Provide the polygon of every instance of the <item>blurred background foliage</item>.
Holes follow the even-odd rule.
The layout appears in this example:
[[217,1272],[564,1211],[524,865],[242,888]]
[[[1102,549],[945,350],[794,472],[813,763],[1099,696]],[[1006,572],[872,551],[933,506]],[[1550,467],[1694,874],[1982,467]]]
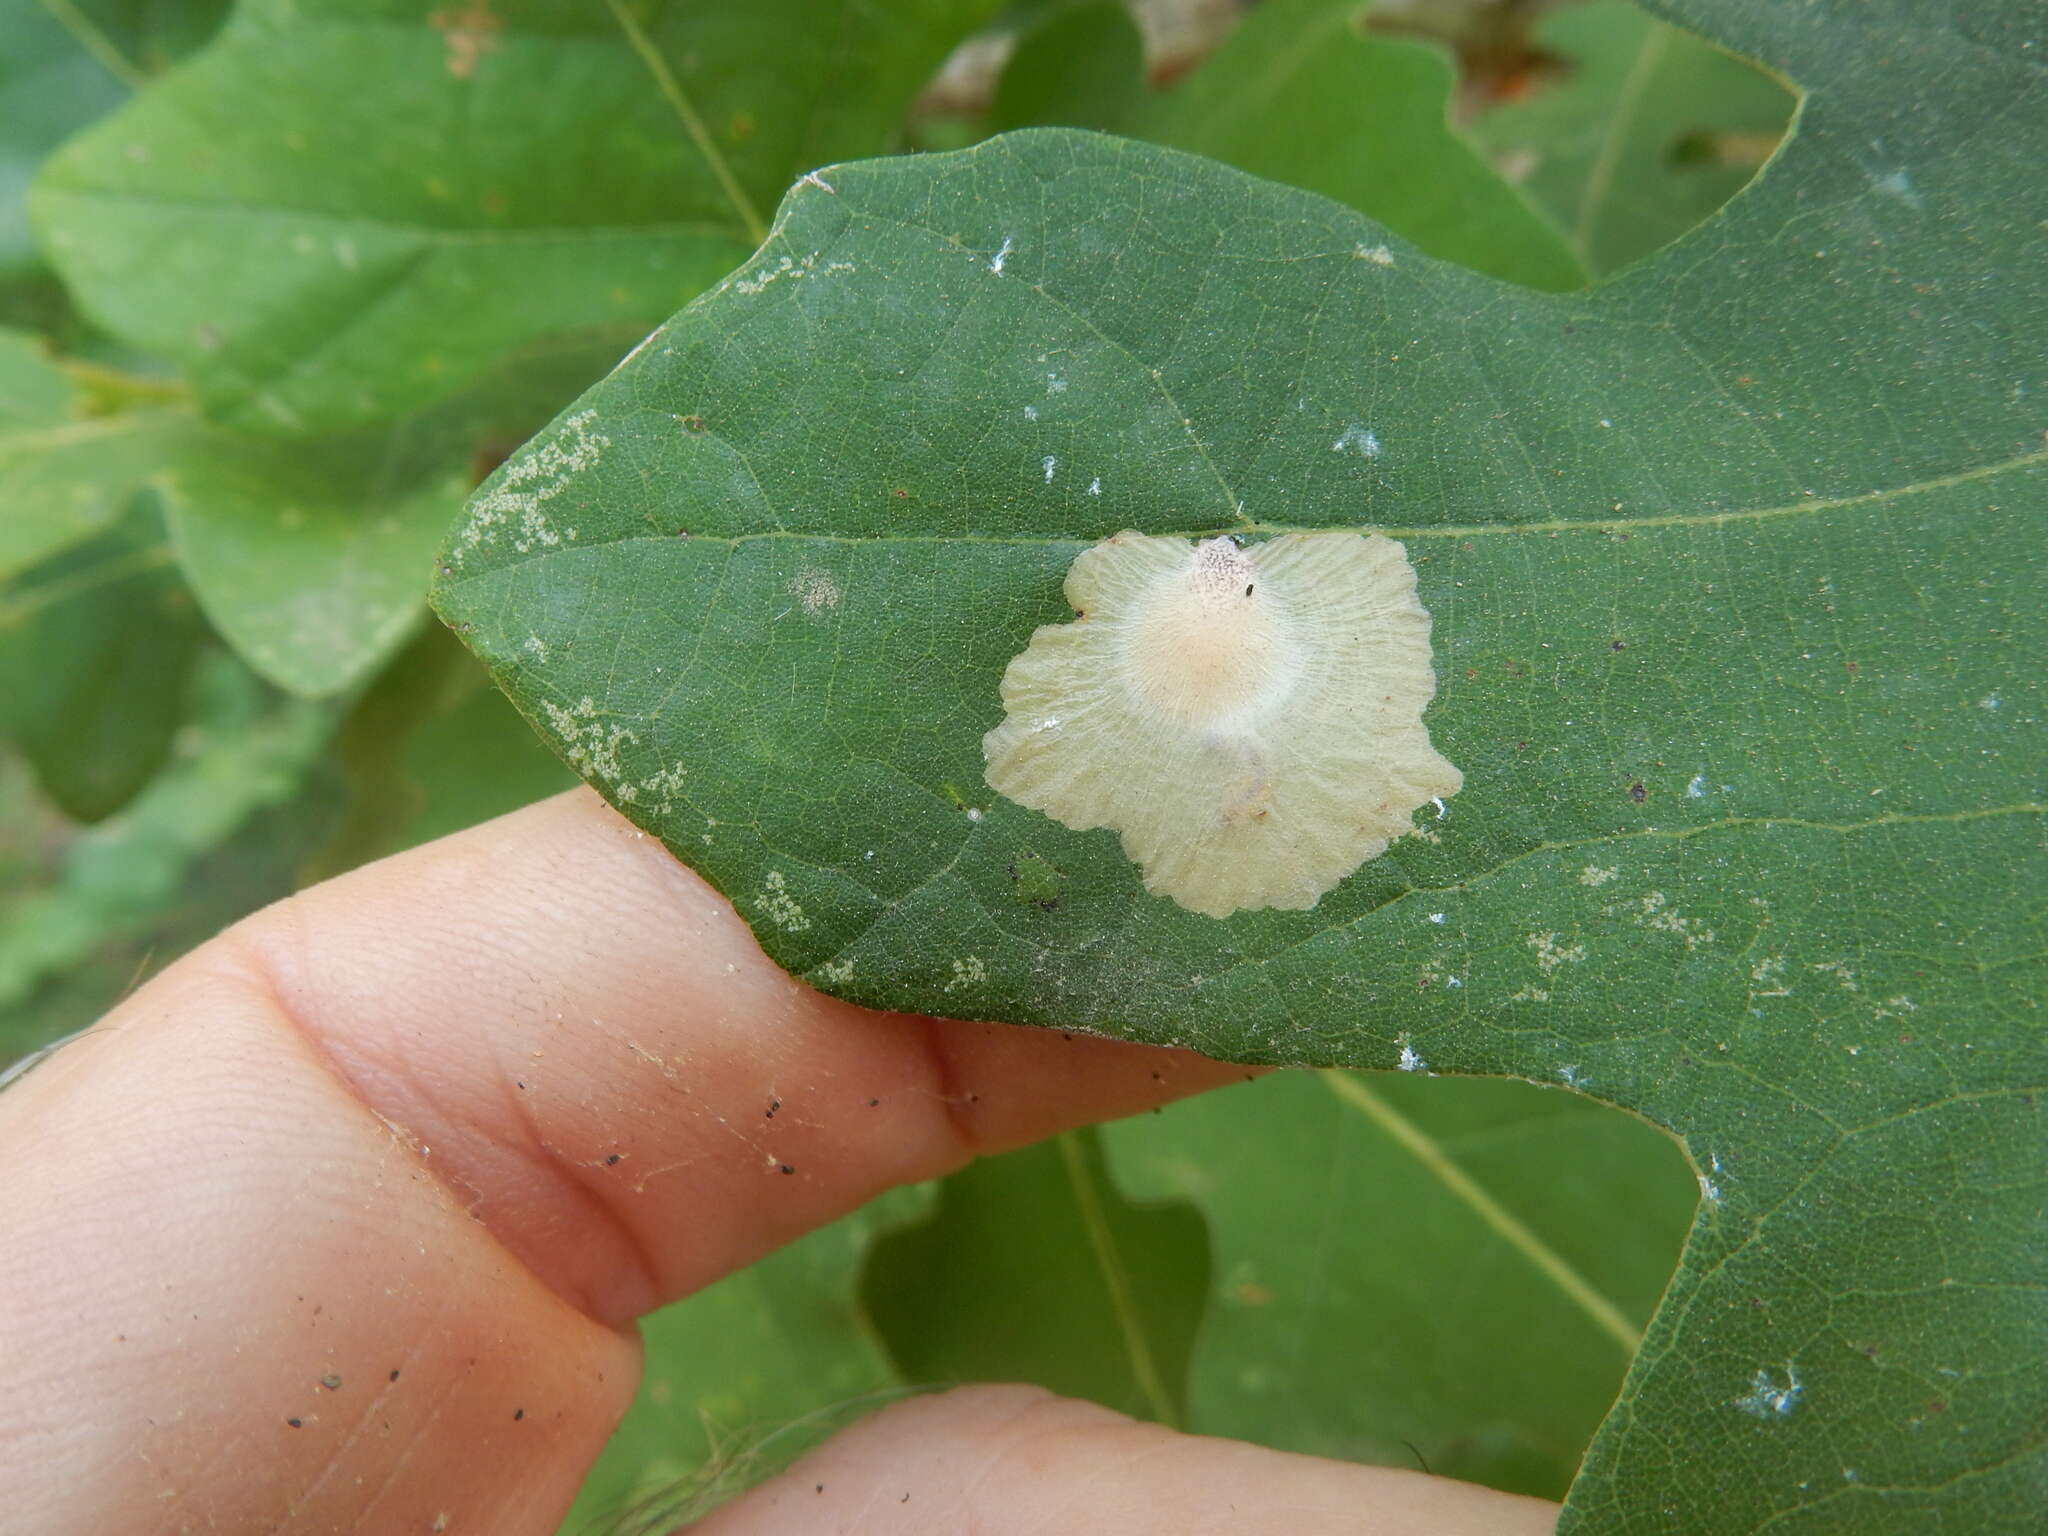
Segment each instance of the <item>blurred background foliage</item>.
[[[1619,0],[1024,0],[896,0],[849,24],[828,58],[783,46],[802,8],[506,0],[393,2],[373,43],[354,0],[0,0],[0,1068],[78,1029],[180,952],[298,886],[507,811],[575,781],[423,608],[433,549],[470,488],[640,337],[751,251],[781,189],[813,166],[878,153],[959,147],[1006,128],[1059,124],[1153,138],[1348,202],[1439,257],[1546,290],[1592,283],[1706,220],[1768,160],[1796,106],[1784,84]],[[1693,1214],[1692,1176],[1664,1135],[1583,1099],[1516,1082],[1296,1073],[974,1167],[935,1188],[900,1192],[650,1320],[648,1384],[569,1523],[654,1529],[894,1393],[956,1380],[1027,1379],[1181,1425],[1559,1496],[1616,1388]],[[449,132],[497,70],[491,135]],[[429,199],[406,204],[392,168],[424,163]],[[715,185],[686,141],[715,143],[735,185]]]

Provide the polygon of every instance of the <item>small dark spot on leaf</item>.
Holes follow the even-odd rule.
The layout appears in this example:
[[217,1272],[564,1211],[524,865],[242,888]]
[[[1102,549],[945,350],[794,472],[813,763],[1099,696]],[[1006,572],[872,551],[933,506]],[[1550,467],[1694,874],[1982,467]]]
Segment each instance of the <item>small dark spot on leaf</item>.
[[1615,652],[1620,652],[1626,649],[1626,644],[1623,640],[1617,639],[1611,642],[1610,649]]
[[1641,781],[1636,781],[1629,786],[1627,793],[1630,799],[1639,804],[1645,802],[1647,798],[1647,789]]
[[894,496],[899,499],[908,499],[910,494],[908,490],[903,488],[896,488],[893,492]]
[[677,528],[675,536],[680,539],[688,539],[692,536],[689,530],[685,528]]
[[1254,584],[1247,583],[1244,596],[1248,597],[1252,596],[1254,591]]
[[1930,1415],[1939,1415],[1945,1412],[1948,1405],[1945,1400],[1938,1398],[1930,1398],[1926,1404],[1926,1412]]
[[699,414],[679,415],[676,419],[685,431],[693,435],[702,434],[706,429],[706,420]]
[[1844,661],[1844,667],[1846,672],[1852,675],[1856,674],[1860,671],[1859,664],[1853,661]]

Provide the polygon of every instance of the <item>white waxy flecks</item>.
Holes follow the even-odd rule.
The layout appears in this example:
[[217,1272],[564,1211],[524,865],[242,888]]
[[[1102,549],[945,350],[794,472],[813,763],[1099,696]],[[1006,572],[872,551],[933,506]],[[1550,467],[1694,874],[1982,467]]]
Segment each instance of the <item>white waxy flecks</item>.
[[1123,532],[1083,552],[1068,573],[1064,591],[1079,616],[1073,623],[1041,627],[1004,673],[1001,692],[1008,717],[984,738],[988,783],[999,792],[1076,830],[1114,827],[1152,892],[1212,918],[1254,908],[1304,909],[1407,831],[1417,808],[1460,789],[1462,775],[1431,746],[1421,715],[1434,693],[1429,620],[1402,545],[1383,537],[1331,531],[1286,535],[1245,548],[1226,536],[1200,542]]

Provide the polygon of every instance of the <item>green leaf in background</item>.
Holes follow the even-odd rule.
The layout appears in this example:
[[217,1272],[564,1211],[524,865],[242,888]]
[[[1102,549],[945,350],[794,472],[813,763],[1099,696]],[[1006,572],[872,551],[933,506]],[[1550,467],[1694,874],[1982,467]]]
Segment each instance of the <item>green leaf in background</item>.
[[32,764],[41,787],[66,814],[81,821],[98,821],[127,803],[166,761],[187,705],[187,679],[206,631],[173,568],[153,498],[145,498],[125,521],[0,586],[0,729]]
[[901,1385],[858,1307],[851,1281],[862,1254],[878,1231],[917,1215],[929,1201],[920,1187],[889,1192],[864,1208],[641,1322],[648,1370],[641,1392],[586,1483],[562,1531],[610,1536],[663,1536],[719,1499],[772,1473],[833,1431],[902,1392]]
[[[1701,1179],[1702,1205],[1668,1295],[1571,1491],[1568,1530],[2027,1530],[2045,1473],[2044,1291],[2041,781],[2041,365],[2048,319],[2036,282],[2047,128],[2032,9],[1696,0],[1671,15],[1802,85],[1801,127],[1758,181],[1706,229],[1585,294],[1541,295],[1430,260],[1351,210],[1156,147],[1064,131],[1014,135],[966,153],[837,168],[791,194],[762,253],[681,315],[486,484],[449,548],[439,604],[565,758],[729,895],[779,962],[858,1002],[1174,1041],[1249,1060],[1392,1067],[1409,1050],[1435,1070],[1555,1080],[1671,1129]],[[1072,832],[985,789],[980,738],[1002,715],[997,680],[1037,625],[1069,618],[1060,579],[1079,551],[1122,528],[1182,535],[1367,525],[1406,540],[1437,629],[1432,737],[1466,775],[1456,800],[1309,910],[1205,919],[1148,896],[1109,832]]]
[[1697,1192],[1680,1151],[1664,1133],[1577,1095],[1499,1080],[1430,1078],[1417,1075],[1285,1073],[1106,1130],[1116,1182],[1134,1196],[1192,1200],[1213,1230],[1220,1284],[1193,1360],[1190,1422],[1203,1431],[1313,1454],[1428,1470],[1518,1492],[1561,1499],[1598,1422],[1613,1400],[1694,1214]]
[[0,0],[0,175],[0,284],[40,265],[23,206],[24,195],[38,163],[66,137],[119,104],[174,59],[207,40],[227,10],[226,0]]
[[191,717],[175,741],[171,763],[123,811],[88,829],[57,825],[33,803],[12,763],[0,758],[0,910],[0,1065],[88,1024],[152,971],[257,906],[290,893],[297,864],[324,831],[332,806],[317,784],[314,765],[332,727],[332,708],[280,698],[231,657],[210,649],[195,671]]
[[210,621],[250,664],[281,687],[308,698],[332,694],[361,681],[402,643],[421,617],[433,552],[469,485],[463,466],[437,454],[410,454],[398,434],[371,433],[357,439],[266,441],[197,428],[162,482],[178,559]]
[[466,651],[443,629],[434,625],[409,644],[358,697],[337,732],[331,755],[346,781],[347,807],[331,838],[301,873],[307,883],[336,875],[365,862],[477,824],[573,786],[576,781],[533,734]]
[[987,125],[992,133],[1030,126],[1063,126],[1127,132],[1144,111],[1148,93],[1144,39],[1123,0],[1087,0],[1083,3],[1057,7],[1019,35],[996,85]]
[[739,7],[499,0],[394,9],[375,0],[246,0],[213,45],[69,144],[46,164],[30,202],[46,249],[87,314],[121,339],[186,366],[209,412],[241,427],[335,432],[397,417],[458,392],[537,339],[603,334],[620,349],[758,243],[767,211],[794,177],[826,159],[879,151],[904,105],[955,41],[985,16],[989,0],[915,0],[883,10],[785,0]]
[[1569,63],[1570,75],[1559,83],[1540,85],[1529,99],[1496,106],[1474,119],[1471,131],[1565,228],[1594,272],[1607,273],[1656,250],[1703,220],[1748,182],[1783,135],[1797,100],[1790,90],[1754,66],[1621,0],[1595,0],[1555,11],[1536,28],[1537,42]]
[[189,430],[189,414],[170,391],[160,391],[112,411],[95,395],[89,372],[54,362],[36,337],[0,329],[0,524],[0,581],[109,526]]
[[1431,255],[1536,288],[1559,290],[1583,287],[1588,274],[1558,229],[1525,195],[1502,181],[1477,150],[1445,120],[1456,69],[1432,44],[1363,34],[1361,0],[1269,0],[1252,11],[1200,70],[1155,101],[1140,123],[1141,136],[1348,203]]
[[861,1287],[863,1303],[905,1380],[940,1385],[969,1381],[1024,1381],[1171,1425],[1185,1424],[1188,1361],[1210,1288],[1208,1237],[1201,1216],[1183,1201],[1132,1203],[1110,1181],[1098,1133],[1090,1129],[971,1165],[941,1183],[937,1208],[923,1224],[883,1236],[867,1254]]

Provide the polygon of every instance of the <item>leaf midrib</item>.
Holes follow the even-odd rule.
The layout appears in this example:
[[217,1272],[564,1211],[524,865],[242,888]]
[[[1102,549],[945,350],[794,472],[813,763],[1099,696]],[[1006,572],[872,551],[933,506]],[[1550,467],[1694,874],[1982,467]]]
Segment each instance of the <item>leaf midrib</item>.
[[[1399,526],[1358,523],[1356,530],[1401,539],[1447,538],[1462,539],[1505,534],[1608,533],[1660,528],[1717,527],[1735,523],[1767,521],[1807,514],[1879,505],[2028,469],[2048,462],[2048,448],[1938,476],[1850,496],[1811,499],[1772,506],[1693,514],[1655,514],[1637,517],[1462,525]],[[1060,535],[933,533],[848,534],[780,528],[725,535],[692,531],[692,541],[734,548],[755,542],[782,541],[870,546],[982,544],[1024,548],[1067,548],[1093,543],[1099,535],[1091,532]],[[1333,525],[1260,521],[1198,528],[1147,530],[1163,537],[1202,538],[1224,533],[1262,535],[1325,531]],[[629,534],[586,542],[576,551],[537,551],[529,559],[549,559],[592,550],[645,543],[673,545],[672,535]],[[509,561],[493,567],[487,576],[525,561]]]

